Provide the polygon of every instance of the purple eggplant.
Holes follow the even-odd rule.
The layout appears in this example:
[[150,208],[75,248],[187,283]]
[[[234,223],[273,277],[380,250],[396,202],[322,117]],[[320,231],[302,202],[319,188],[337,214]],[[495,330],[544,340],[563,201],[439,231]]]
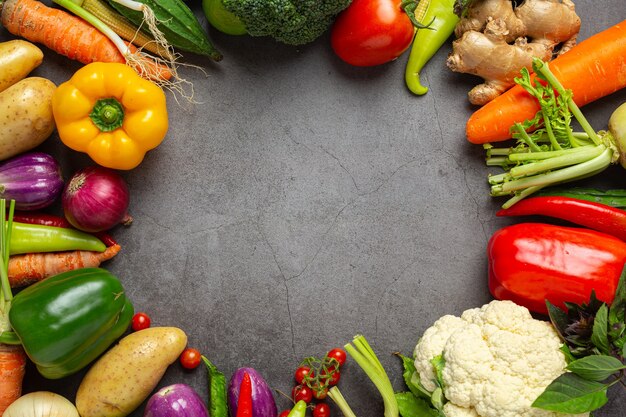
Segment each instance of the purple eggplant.
[[146,417],[209,417],[208,410],[202,399],[194,389],[185,384],[174,384],[161,389],[151,396],[146,405],[143,416]]
[[262,377],[254,368],[239,368],[233,375],[230,380],[228,388],[228,401],[231,416],[236,416],[238,407],[239,391],[244,372],[248,373],[250,377],[252,385],[252,399],[253,417],[277,417],[277,407],[271,390],[266,382]]
[[59,165],[52,156],[41,152],[32,152],[17,156],[0,164],[0,198],[9,200],[14,199],[17,210],[37,210],[48,206],[54,202],[63,190],[64,183]]

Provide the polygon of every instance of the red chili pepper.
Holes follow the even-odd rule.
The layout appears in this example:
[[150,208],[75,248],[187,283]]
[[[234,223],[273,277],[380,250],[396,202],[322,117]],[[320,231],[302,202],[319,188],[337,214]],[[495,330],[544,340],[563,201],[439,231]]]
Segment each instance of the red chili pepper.
[[579,304],[588,302],[592,289],[600,300],[609,303],[613,300],[620,275],[626,261],[626,242],[609,235],[588,229],[560,226],[538,223],[521,223],[498,230],[491,238],[488,244],[489,276],[489,288],[494,297],[501,300],[510,300],[537,313],[547,314],[545,300],[549,300],[552,304],[564,308],[564,302],[573,302]]
[[253,413],[252,402],[252,389],[250,375],[246,372],[244,372],[242,380],[240,384],[239,394],[238,401],[236,417],[252,417]]
[[[73,228],[73,226],[63,217],[53,215],[44,213],[30,212],[16,212],[13,219],[16,222],[64,228]],[[108,248],[118,244],[113,237],[104,232],[100,232],[98,233],[93,233],[93,235],[100,239]]]
[[564,220],[599,231],[610,234],[626,241],[626,211],[622,210],[599,203],[567,197],[559,196],[541,196],[525,199],[515,204],[511,208],[499,210],[496,214],[498,216],[509,216],[540,215],[552,217]]

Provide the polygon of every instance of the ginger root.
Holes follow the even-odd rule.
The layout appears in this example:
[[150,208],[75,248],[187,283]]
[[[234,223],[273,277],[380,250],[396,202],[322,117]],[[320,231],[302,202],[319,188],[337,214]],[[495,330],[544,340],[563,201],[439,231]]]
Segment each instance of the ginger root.
[[565,52],[575,45],[581,22],[575,11],[574,3],[570,0],[526,0],[519,6],[514,8],[512,0],[476,0],[469,8],[466,15],[460,20],[455,29],[455,35],[459,38],[453,42],[453,50],[447,61],[448,68],[456,72],[473,74],[482,77],[486,82],[473,88],[467,95],[471,104],[482,105],[490,101],[512,86],[521,69],[525,67],[531,69],[532,57],[538,57],[545,61],[551,59],[556,48],[560,45],[559,54]]

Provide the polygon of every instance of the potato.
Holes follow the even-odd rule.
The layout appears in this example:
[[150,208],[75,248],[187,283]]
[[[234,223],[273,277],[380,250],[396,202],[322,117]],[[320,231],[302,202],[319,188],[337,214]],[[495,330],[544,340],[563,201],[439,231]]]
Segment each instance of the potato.
[[0,43],[0,92],[6,89],[24,78],[35,68],[40,65],[43,59],[43,53],[38,47],[31,43],[23,40],[13,40]]
[[39,145],[53,133],[55,126],[51,103],[52,95],[56,88],[55,84],[49,80],[37,77],[32,77],[23,79],[0,93],[0,161],[34,148]]
[[188,336],[181,330],[174,327],[152,327],[129,334],[101,357],[87,372],[78,389],[75,403],[81,417],[125,417],[138,407],[150,394],[158,384],[169,365],[176,361],[186,346]]

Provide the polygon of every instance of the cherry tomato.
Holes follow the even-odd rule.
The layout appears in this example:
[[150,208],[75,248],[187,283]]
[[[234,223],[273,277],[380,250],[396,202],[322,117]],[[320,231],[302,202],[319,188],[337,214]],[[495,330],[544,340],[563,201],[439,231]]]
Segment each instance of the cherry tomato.
[[317,403],[313,410],[313,417],[329,417],[330,415],[330,409],[328,405],[326,403],[320,402],[321,403]]
[[331,38],[331,45],[336,54],[347,63],[357,66],[371,66],[383,64],[398,58],[411,44],[414,34],[414,26],[400,5],[403,0],[353,0],[350,6],[339,14],[332,29]]
[[132,327],[133,331],[137,331],[145,329],[150,327],[151,322],[150,318],[147,314],[142,312],[137,312],[132,318]]
[[295,379],[298,384],[303,384],[305,379],[307,376],[312,377],[313,377],[313,372],[312,372],[310,367],[306,366],[300,366],[295,372]]
[[[340,371],[335,369],[330,369],[329,372],[330,377],[328,380],[328,385],[330,386],[336,386],[340,379]],[[326,376],[326,373],[322,374]]]
[[303,400],[306,404],[310,403],[313,397],[313,393],[312,389],[305,385],[296,385],[292,390],[292,399],[296,402]]
[[325,399],[328,394],[328,389],[329,388],[325,387],[314,386],[312,389],[314,399],[321,400]]
[[326,356],[330,358],[333,358],[337,360],[340,366],[343,366],[345,363],[347,358],[346,353],[343,349],[339,348],[334,348],[329,351]]
[[180,354],[180,362],[183,367],[187,369],[194,369],[200,364],[201,360],[201,355],[199,351],[193,348],[187,348]]
[[285,410],[284,410],[277,416],[280,417],[287,417],[289,414],[291,410],[287,409]]

